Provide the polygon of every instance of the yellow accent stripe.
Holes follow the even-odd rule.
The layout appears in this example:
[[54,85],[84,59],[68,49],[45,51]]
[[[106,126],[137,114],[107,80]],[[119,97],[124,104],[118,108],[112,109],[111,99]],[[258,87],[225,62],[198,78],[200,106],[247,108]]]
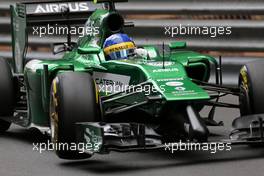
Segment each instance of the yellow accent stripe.
[[104,51],[106,55],[110,54],[110,53],[119,51],[125,49],[135,48],[135,46],[133,42],[126,42],[122,43],[113,45],[110,46],[105,48]]

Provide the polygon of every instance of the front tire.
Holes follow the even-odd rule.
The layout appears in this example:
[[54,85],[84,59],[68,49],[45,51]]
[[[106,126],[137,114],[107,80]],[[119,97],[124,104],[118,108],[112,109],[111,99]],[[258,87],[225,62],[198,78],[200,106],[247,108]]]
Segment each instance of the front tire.
[[[99,110],[97,102],[98,102],[98,97],[97,97],[95,84],[90,74],[86,73],[76,72],[67,72],[58,75],[53,81],[51,91],[50,111],[51,123],[51,135],[52,139],[55,144],[65,144],[70,145],[73,143],[78,145],[76,141],[75,123],[80,122],[95,122],[99,121]],[[77,150],[61,149],[55,149],[58,156],[63,159],[84,159],[92,156],[86,153],[81,153]]]
[[247,64],[243,66],[240,72],[239,79],[239,84],[241,91],[241,95],[239,96],[240,108],[240,112],[242,116],[246,115],[255,114],[259,114],[264,113],[264,90],[263,92],[264,84],[264,69],[263,71],[264,65],[264,61],[256,61],[248,63]]

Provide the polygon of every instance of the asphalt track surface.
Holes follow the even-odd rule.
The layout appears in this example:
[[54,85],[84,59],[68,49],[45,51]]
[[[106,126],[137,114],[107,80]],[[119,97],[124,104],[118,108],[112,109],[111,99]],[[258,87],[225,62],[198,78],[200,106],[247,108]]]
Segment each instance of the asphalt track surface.
[[[33,150],[32,142],[36,142],[37,137],[34,132],[13,125],[11,129],[5,134],[0,136],[0,176],[81,176],[83,175],[88,176],[105,174],[108,175],[135,175],[164,176],[168,175],[179,176],[231,176],[235,175],[244,176],[259,176],[264,175],[264,148],[254,148],[246,146],[233,146],[231,151],[220,151],[215,154],[203,151],[179,151],[172,154],[167,151],[137,152],[121,153],[113,152],[107,155],[95,155],[91,158],[87,160],[77,161],[68,161],[59,159],[52,151],[46,151],[40,154],[39,152]],[[213,129],[222,134],[228,134],[224,131],[229,130],[233,118],[239,115],[239,111],[223,108],[219,108],[216,112],[217,120],[223,120],[227,128],[219,127]],[[230,102],[237,102],[236,98],[229,96],[223,100]]]

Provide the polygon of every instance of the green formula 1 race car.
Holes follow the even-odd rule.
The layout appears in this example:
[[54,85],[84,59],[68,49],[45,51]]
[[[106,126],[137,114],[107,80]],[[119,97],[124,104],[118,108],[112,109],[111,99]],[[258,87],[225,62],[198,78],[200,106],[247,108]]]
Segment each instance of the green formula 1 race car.
[[[222,86],[221,59],[217,62],[213,57],[195,52],[185,50],[186,42],[174,42],[169,44],[170,52],[165,52],[164,46],[160,52],[157,46],[137,46],[128,38],[124,38],[125,45],[116,43],[111,44],[111,36],[124,35],[127,27],[133,27],[132,22],[125,22],[123,17],[115,9],[115,2],[120,2],[124,0],[97,0],[96,4],[89,1],[48,1],[21,3],[11,7],[13,60],[9,63],[6,59],[0,59],[0,133],[6,132],[12,123],[28,128],[36,128],[45,133],[50,134],[53,144],[62,145],[85,144],[85,151],[81,152],[77,149],[55,147],[56,153],[60,158],[69,159],[78,159],[87,158],[96,153],[106,153],[112,150],[123,151],[152,149],[161,148],[165,142],[190,141],[203,142],[210,141],[210,133],[207,126],[219,126],[223,124],[214,120],[215,107],[240,108],[242,117],[236,118],[233,123],[234,130],[227,139],[233,144],[240,144],[263,143],[263,134],[262,117],[264,100],[263,83],[262,79],[264,74],[263,68],[264,62],[255,62],[245,65],[241,70],[238,87]],[[28,40],[28,33],[37,26],[60,24],[70,30],[74,24],[85,24],[85,27],[91,29],[90,34],[79,38],[77,43],[71,42],[71,35],[67,35],[67,43],[54,43],[54,53],[65,52],[61,59],[51,60],[26,60]],[[239,96],[239,104],[234,104],[219,102],[219,98],[229,94]],[[212,106],[211,110],[207,117],[201,117],[199,113],[204,106]],[[215,83],[208,83],[212,70],[215,74]],[[112,59],[122,55],[127,57],[122,59]]]

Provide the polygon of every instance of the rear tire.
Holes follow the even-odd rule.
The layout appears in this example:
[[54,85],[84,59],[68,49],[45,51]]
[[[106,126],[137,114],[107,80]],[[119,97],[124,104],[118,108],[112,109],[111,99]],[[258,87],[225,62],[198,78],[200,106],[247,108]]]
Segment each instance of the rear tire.
[[[0,58],[0,117],[6,117],[11,116],[13,115],[14,105],[14,91],[13,78],[11,68],[9,64],[6,59]],[[9,129],[11,123],[3,120],[0,120],[0,133],[2,133]]]
[[[52,139],[55,144],[61,144],[61,143],[69,145],[73,143],[77,144],[76,140],[75,123],[80,122],[95,122],[99,121],[99,111],[95,84],[93,78],[88,73],[74,72],[67,72],[58,75],[53,81],[51,92],[50,110],[51,124],[51,133]],[[56,153],[60,158],[65,159],[84,159],[92,156],[86,153],[81,153],[77,150],[61,150],[57,149]]]
[[239,85],[241,90],[241,94],[239,98],[240,106],[240,112],[242,116],[247,115],[264,113],[264,90],[263,92],[264,86],[264,61],[255,61],[253,62],[247,63],[247,64],[243,66],[240,72],[239,79]]
[[0,134],[5,132],[10,128],[11,124],[11,123],[0,119]]

